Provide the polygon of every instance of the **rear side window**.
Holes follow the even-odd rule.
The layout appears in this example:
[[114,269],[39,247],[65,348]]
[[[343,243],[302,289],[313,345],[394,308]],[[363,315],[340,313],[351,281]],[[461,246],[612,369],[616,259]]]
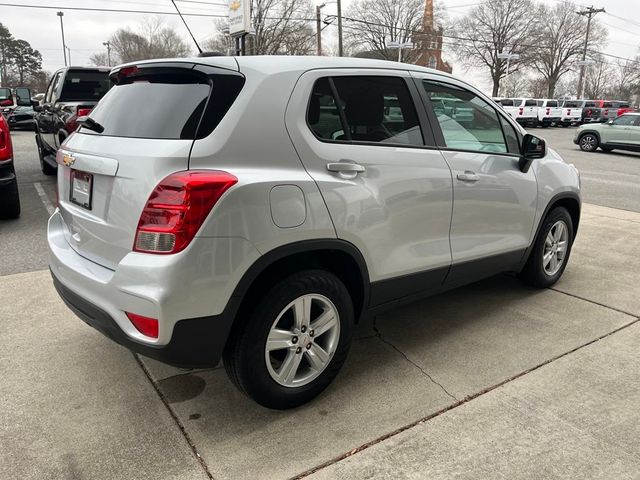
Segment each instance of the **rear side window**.
[[502,99],[497,102],[503,106],[514,106],[514,101],[511,99]]
[[[203,138],[213,131],[237,96],[244,82],[242,77],[234,75],[218,75],[208,76],[193,73],[189,70],[180,71],[164,69],[146,69],[135,75],[122,80],[108,92],[91,113],[90,117],[105,128],[100,135],[122,137],[162,139],[188,139]],[[95,133],[83,127],[80,132],[91,134]]]
[[[398,77],[370,76],[342,76],[338,77],[319,79],[314,86],[307,114],[307,121],[312,131],[321,139],[329,140],[389,144],[414,145],[420,146],[424,144],[414,103],[403,79]],[[335,88],[336,99],[331,85],[332,81]]]
[[99,101],[107,92],[111,85],[107,72],[95,71],[79,71],[69,70],[64,77],[64,81],[59,99],[59,101]]

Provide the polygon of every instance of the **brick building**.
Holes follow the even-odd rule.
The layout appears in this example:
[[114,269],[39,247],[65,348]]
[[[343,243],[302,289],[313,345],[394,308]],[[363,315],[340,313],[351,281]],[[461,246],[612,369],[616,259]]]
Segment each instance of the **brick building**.
[[415,64],[437,69],[438,70],[450,73],[452,72],[452,66],[442,59],[443,32],[442,27],[435,25],[433,0],[425,0],[425,9],[423,17],[423,23],[422,32],[415,34],[413,40],[418,56]]

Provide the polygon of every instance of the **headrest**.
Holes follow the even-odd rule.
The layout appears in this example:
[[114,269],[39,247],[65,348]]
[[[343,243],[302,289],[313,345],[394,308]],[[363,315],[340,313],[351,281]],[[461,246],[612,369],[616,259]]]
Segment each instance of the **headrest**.
[[314,93],[311,97],[308,109],[308,120],[309,124],[314,125],[318,123],[320,118],[320,96]]
[[346,105],[345,112],[349,125],[354,126],[376,126],[382,124],[384,117],[384,98],[381,92],[370,91],[359,91],[353,92],[346,100]]

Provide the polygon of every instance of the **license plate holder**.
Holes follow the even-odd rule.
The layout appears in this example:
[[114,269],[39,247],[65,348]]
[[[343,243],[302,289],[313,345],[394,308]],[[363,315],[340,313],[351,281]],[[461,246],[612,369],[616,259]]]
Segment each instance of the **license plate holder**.
[[93,176],[92,174],[76,170],[71,170],[70,187],[70,200],[71,202],[88,210],[92,210],[92,198]]

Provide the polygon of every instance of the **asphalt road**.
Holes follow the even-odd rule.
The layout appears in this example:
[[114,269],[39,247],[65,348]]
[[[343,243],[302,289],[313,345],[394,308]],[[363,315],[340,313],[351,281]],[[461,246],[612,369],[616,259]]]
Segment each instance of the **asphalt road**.
[[[2,262],[0,262],[0,276],[22,272],[46,269],[47,265],[45,230],[50,208],[55,202],[55,178],[46,176],[41,173],[33,132],[17,131],[12,133],[14,145],[16,169],[19,181],[22,207],[22,217],[15,221],[0,221],[0,245],[2,245]],[[547,129],[534,129],[533,133],[540,135],[569,162],[576,164],[582,175],[584,202],[620,209],[640,212],[640,154],[623,152],[607,154],[601,152],[589,154],[580,151],[572,140],[576,128],[551,128]]]

